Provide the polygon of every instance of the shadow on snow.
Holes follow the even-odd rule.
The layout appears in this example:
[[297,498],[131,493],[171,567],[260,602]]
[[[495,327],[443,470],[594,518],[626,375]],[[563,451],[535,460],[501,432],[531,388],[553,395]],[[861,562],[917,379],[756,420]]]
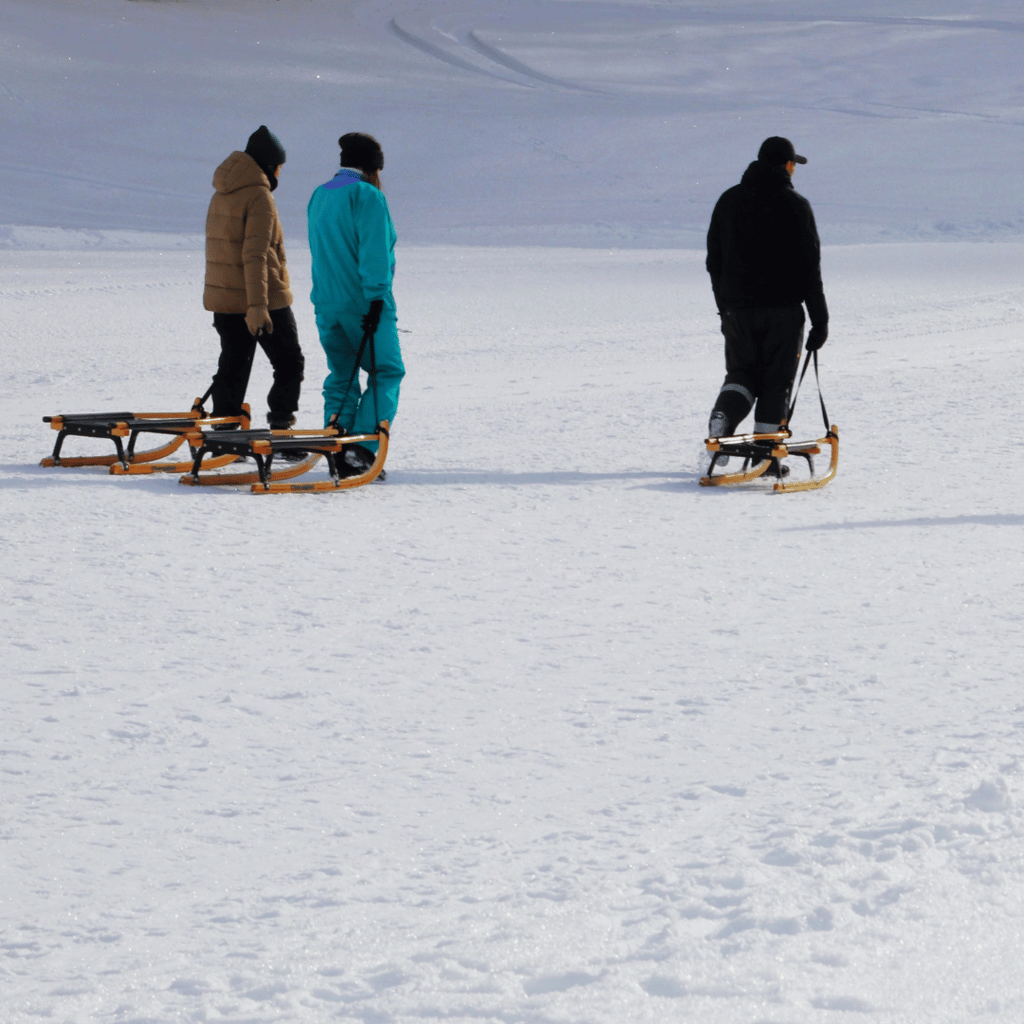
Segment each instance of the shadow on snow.
[[1024,526],[1024,514],[982,514],[980,515],[965,515],[942,517],[925,517],[897,520],[877,520],[824,524],[814,526],[784,527],[783,531],[819,530],[823,531],[899,527],[919,527],[976,525],[1003,526]]

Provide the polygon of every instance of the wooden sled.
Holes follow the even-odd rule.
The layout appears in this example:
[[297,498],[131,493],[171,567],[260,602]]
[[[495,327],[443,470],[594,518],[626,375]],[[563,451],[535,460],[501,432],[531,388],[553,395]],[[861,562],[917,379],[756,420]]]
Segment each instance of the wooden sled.
[[[712,455],[707,474],[698,481],[703,486],[728,486],[743,485],[767,476],[777,480],[771,489],[775,492],[805,491],[824,487],[835,478],[838,465],[838,428],[830,422],[821,392],[818,363],[817,349],[807,351],[793,398],[784,421],[776,432],[705,438],[705,447]],[[812,358],[825,435],[814,441],[794,442],[789,428],[802,382]],[[809,479],[787,481],[788,468],[782,461],[794,455],[805,460],[808,468]],[[830,448],[830,463],[827,473],[815,478],[813,458],[826,446]],[[743,458],[741,471],[713,476],[717,462],[734,457]]]
[[[322,430],[255,430],[231,432],[198,431],[189,441],[196,454],[190,472],[180,478],[179,483],[186,486],[212,486],[249,485],[252,493],[287,493],[332,491],[360,487],[375,480],[383,469],[388,449],[389,425],[386,420],[379,422],[377,432],[368,434],[346,435],[333,428]],[[342,473],[343,464],[340,457],[346,445],[377,442],[378,448],[373,464],[362,473],[346,476]],[[255,473],[203,473],[215,460],[229,455],[235,457],[246,456],[252,458],[257,468]],[[328,479],[307,483],[286,482],[308,472],[324,456],[330,475]],[[281,469],[274,469],[274,456],[285,452],[303,452],[308,456],[299,462],[288,463]],[[204,464],[207,454],[215,456]]]
[[[746,484],[763,477],[771,471],[770,477],[779,479],[771,488],[776,492],[791,492],[818,489],[830,483],[836,475],[838,464],[838,428],[832,424],[824,437],[813,441],[794,442],[788,429],[770,433],[738,435],[705,439],[705,447],[713,455],[707,474],[699,480],[701,486],[732,486]],[[789,481],[782,473],[783,460],[794,455],[805,460],[810,474],[809,478]],[[722,456],[742,458],[744,464],[739,472],[714,475],[714,470]],[[820,454],[824,446],[830,448],[830,461],[828,471],[820,477],[814,477],[813,457]]]
[[[153,413],[114,412],[64,415],[42,417],[58,434],[52,455],[40,461],[42,467],[66,467],[105,466],[114,475],[176,471],[183,472],[190,467],[192,461],[164,463],[158,461],[178,450],[199,426],[236,425],[246,430],[250,425],[248,405],[243,405],[243,414],[238,417],[210,418],[206,416],[201,400],[197,398],[189,412]],[[93,437],[111,440],[117,452],[109,455],[64,457],[60,453],[67,436]],[[135,448],[139,435],[146,433],[170,435],[166,444],[138,453]],[[224,466],[238,457],[233,456],[220,463]]]

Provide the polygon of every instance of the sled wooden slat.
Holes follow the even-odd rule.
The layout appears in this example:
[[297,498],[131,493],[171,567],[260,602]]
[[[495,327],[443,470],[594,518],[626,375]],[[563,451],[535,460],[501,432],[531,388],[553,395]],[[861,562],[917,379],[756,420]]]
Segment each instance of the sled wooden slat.
[[780,442],[785,442],[792,436],[787,430],[762,434],[748,434],[707,438],[705,444],[708,451],[714,451],[725,450],[739,444],[751,445],[755,443]]

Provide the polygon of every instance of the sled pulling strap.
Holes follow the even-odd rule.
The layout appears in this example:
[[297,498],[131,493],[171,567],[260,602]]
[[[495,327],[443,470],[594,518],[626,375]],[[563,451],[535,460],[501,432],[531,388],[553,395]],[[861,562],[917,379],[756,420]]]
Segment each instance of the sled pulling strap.
[[328,421],[328,427],[333,427],[339,429],[338,425],[343,407],[358,373],[362,357],[368,344],[370,357],[370,369],[368,375],[368,382],[373,390],[374,413],[375,421],[380,423],[378,405],[375,352],[374,331],[367,329],[364,333],[354,361],[353,369],[343,393],[342,403]]
[[202,418],[206,418],[205,413],[204,406],[206,399],[210,397],[217,382],[217,375],[215,374],[213,379],[204,395],[195,401],[192,407],[192,411],[198,413]]
[[[375,353],[373,332],[367,329],[364,333],[355,358],[353,368],[343,394],[342,405],[343,406],[358,372],[361,360],[368,344],[370,348],[371,369],[370,374],[371,383],[374,389],[374,410],[376,416],[376,379]],[[331,421],[337,423],[343,407],[339,407]]]
[[831,427],[821,390],[818,363],[818,350],[807,351],[794,396],[786,417],[786,426],[791,421],[801,386],[809,364],[813,355],[815,374],[819,401],[827,437],[831,432]]

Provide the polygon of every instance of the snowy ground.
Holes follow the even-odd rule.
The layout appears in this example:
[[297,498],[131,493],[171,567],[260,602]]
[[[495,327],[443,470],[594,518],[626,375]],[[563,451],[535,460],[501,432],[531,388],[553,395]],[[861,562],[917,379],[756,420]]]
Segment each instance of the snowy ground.
[[[0,0],[0,695],[0,1019],[84,1024],[481,1021],[511,1024],[823,1024],[1024,1021],[1024,691],[1021,687],[1024,490],[1017,428],[1024,293],[1021,8],[1011,0],[678,0],[431,0]],[[347,494],[272,496],[180,488],[174,480],[37,467],[55,439],[42,415],[102,408],[175,409],[206,390],[218,348],[201,297],[202,226],[213,168],[262,121],[281,134],[290,155],[278,192],[308,367],[300,422],[317,426],[324,364],[312,321],[303,213],[310,190],[332,172],[341,130],[374,130],[389,154],[384,182],[401,236],[397,292],[408,374],[385,483]],[[812,158],[796,180],[819,214],[832,325],[821,382],[842,442],[839,476],[826,491],[793,495],[707,491],[696,486],[699,443],[722,374],[720,340],[699,248],[713,201],[776,131]],[[816,437],[821,419],[808,381],[793,426]],[[259,416],[270,380],[260,356],[248,396]]]
[[[217,345],[194,300],[202,270],[191,253],[7,253],[0,261],[0,334],[21,336],[30,355],[14,373],[0,458],[5,686],[2,970],[7,1020],[202,1021],[408,1020],[822,1022],[856,1010],[879,1022],[1021,1020],[1024,719],[1020,680],[1022,490],[1016,440],[986,457],[977,442],[1016,404],[1024,245],[842,247],[825,253],[837,329],[824,354],[825,394],[843,441],[839,478],[827,491],[789,496],[708,492],[696,486],[696,445],[722,369],[700,253],[681,251],[406,249],[398,293],[410,372],[385,485],[332,496],[263,497],[180,488],[173,478],[111,478],[101,471],[36,469],[53,436],[39,416],[108,403],[174,408],[203,388]],[[302,422],[315,423],[322,361],[305,308],[299,323],[310,359]],[[821,425],[809,390],[796,421],[810,435]],[[262,362],[250,393],[258,404],[268,383]]]

